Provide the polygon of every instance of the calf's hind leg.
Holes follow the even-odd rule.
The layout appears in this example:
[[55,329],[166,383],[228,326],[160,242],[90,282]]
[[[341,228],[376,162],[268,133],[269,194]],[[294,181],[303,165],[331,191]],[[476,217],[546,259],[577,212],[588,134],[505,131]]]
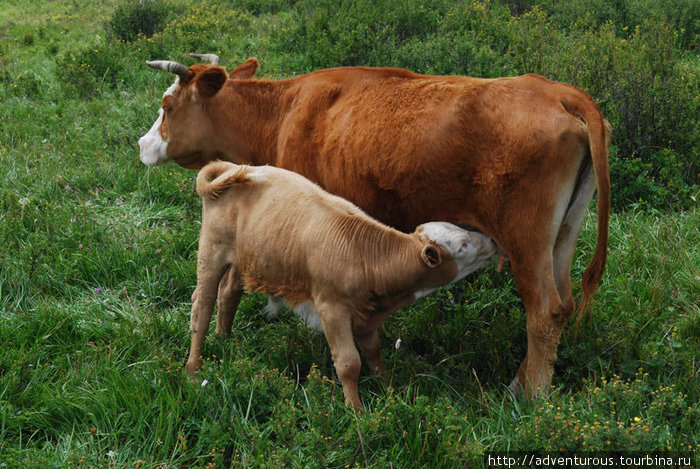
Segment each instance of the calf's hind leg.
[[232,324],[243,292],[240,284],[235,266],[231,266],[221,280],[219,284],[218,295],[218,308],[216,328],[216,334],[229,336],[232,329]]
[[186,372],[193,378],[201,367],[202,361],[201,357],[204,338],[208,330],[211,317],[217,297],[217,289],[226,269],[226,264],[204,260],[200,253],[198,264],[197,286],[193,298],[190,327],[191,331],[191,342],[190,351],[186,366]]

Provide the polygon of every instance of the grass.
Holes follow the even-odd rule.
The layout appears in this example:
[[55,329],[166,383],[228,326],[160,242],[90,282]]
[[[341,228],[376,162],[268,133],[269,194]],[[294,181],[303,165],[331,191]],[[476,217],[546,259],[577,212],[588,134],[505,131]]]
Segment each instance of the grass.
[[[478,467],[486,450],[700,450],[699,370],[700,342],[700,216],[696,207],[679,213],[633,208],[612,215],[608,270],[577,338],[567,329],[559,349],[552,395],[532,403],[513,401],[505,389],[525,353],[524,315],[511,275],[487,271],[410,306],[392,316],[382,332],[383,355],[391,374],[390,384],[378,382],[364,368],[359,388],[366,411],[362,416],[345,407],[324,337],[304,327],[289,312],[269,324],[260,313],[265,299],[254,294],[243,299],[230,340],[208,336],[202,375],[210,384],[191,383],[181,371],[188,351],[190,298],[194,285],[200,203],[193,190],[195,173],[169,166],[147,170],[138,160],[135,142],[155,119],[159,96],[172,79],[142,65],[154,53],[184,61],[184,47],[220,53],[228,65],[253,54],[259,57],[267,77],[289,76],[288,57],[271,47],[272,32],[295,21],[287,12],[260,15],[228,9],[215,39],[202,31],[222,16],[209,15],[216,3],[199,12],[175,1],[170,26],[184,44],[168,43],[168,31],[127,45],[107,41],[102,29],[117,3],[12,1],[0,14],[0,281],[0,467],[318,467]],[[585,221],[574,264],[574,278],[578,280],[595,246],[595,216],[590,212]],[[74,50],[98,50],[90,64],[112,63],[100,74],[66,75]],[[75,84],[93,86],[82,91]]]

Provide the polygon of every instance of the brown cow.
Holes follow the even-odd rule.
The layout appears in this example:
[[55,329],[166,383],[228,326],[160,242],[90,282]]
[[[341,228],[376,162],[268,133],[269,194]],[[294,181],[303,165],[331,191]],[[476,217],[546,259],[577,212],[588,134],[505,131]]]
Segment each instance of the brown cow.
[[[192,375],[200,368],[202,342],[207,331],[217,294],[226,307],[220,309],[217,319],[217,332],[229,334],[242,290],[263,292],[282,299],[309,323],[321,325],[329,344],[335,367],[343,385],[346,403],[362,409],[357,388],[361,362],[353,340],[354,336],[371,369],[380,374],[384,373],[377,330],[392,312],[439,287],[460,279],[489,263],[496,250],[495,242],[481,233],[469,232],[449,223],[433,222],[419,226],[413,234],[405,234],[376,221],[344,199],[329,194],[307,179],[293,172],[269,166],[259,167],[241,166],[226,162],[216,162],[206,166],[197,177],[197,191],[203,199],[202,224],[198,253],[197,286],[193,299],[191,322],[192,338],[187,370]],[[225,274],[229,280],[220,287]]]
[[438,220],[473,226],[495,239],[508,258],[527,313],[528,351],[510,387],[516,392],[523,387],[530,396],[549,387],[561,332],[574,308],[569,272],[580,226],[597,184],[598,190],[598,240],[593,258],[584,275],[579,320],[605,270],[610,200],[608,149],[611,128],[589,96],[577,88],[533,75],[495,79],[419,75],[402,69],[354,67],[321,70],[292,79],[273,81],[252,79],[258,61],[251,59],[228,75],[222,66],[201,63],[188,68],[176,62],[149,62],[151,66],[173,72],[179,76],[163,97],[161,116],[140,142],[140,158],[147,166],[171,161],[188,168],[199,168],[212,159],[257,165],[271,164],[302,174],[332,193],[347,198],[376,219],[407,232],[423,222]]

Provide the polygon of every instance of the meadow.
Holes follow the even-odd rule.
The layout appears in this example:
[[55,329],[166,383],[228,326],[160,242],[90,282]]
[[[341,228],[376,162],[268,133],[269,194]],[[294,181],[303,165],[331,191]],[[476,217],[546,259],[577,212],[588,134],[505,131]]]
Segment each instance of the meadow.
[[[0,468],[131,467],[481,467],[488,451],[699,451],[700,443],[700,215],[698,208],[700,72],[698,0],[663,2],[595,0],[587,12],[576,2],[523,0],[514,2],[359,0],[335,3],[328,0],[88,1],[4,0],[0,13]],[[137,140],[156,120],[160,99],[173,77],[146,67],[146,59],[169,59],[191,64],[187,52],[214,52],[229,70],[253,55],[261,61],[259,76],[276,79],[336,65],[392,65],[429,73],[493,76],[535,72],[582,87],[592,95],[615,128],[611,159],[613,206],[607,271],[579,331],[564,330],[551,393],[532,402],[514,400],[506,388],[526,352],[525,317],[511,274],[490,267],[459,284],[437,292],[392,315],[379,335],[391,382],[380,382],[363,367],[360,386],[365,413],[345,407],[325,339],[287,313],[268,323],[261,312],[265,297],[246,295],[237,314],[231,339],[213,337],[213,327],[204,346],[203,384],[190,382],[182,371],[188,350],[190,298],[196,282],[196,252],[201,206],[193,187],[196,173],[170,165],[148,169],[138,161]],[[579,240],[573,267],[575,295],[596,241],[595,207],[592,203]]]

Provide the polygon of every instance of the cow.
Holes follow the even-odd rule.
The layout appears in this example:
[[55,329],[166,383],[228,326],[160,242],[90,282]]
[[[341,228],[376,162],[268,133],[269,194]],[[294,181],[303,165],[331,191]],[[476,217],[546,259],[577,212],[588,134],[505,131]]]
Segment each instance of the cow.
[[[357,384],[361,364],[354,337],[371,369],[381,375],[385,374],[377,330],[392,312],[444,285],[454,282],[487,265],[496,251],[496,245],[489,237],[477,232],[469,232],[449,223],[433,222],[421,225],[412,234],[405,234],[378,222],[344,199],[330,194],[298,174],[272,166],[254,167],[214,161],[203,168],[197,176],[197,192],[202,198],[202,222],[197,259],[197,285],[193,298],[191,318],[191,347],[186,369],[193,377],[201,367],[201,349],[217,296],[226,306],[217,314],[217,332],[230,335],[233,318],[243,291],[258,291],[280,299],[312,325],[321,326],[329,344],[335,368],[342,384],[346,403],[362,411]],[[226,275],[229,281],[221,283]]]
[[591,98],[581,89],[533,75],[487,79],[458,76],[429,76],[395,68],[344,67],[320,70],[290,79],[270,80],[252,78],[259,65],[253,57],[228,74],[215,56],[189,67],[174,61],[150,61],[149,65],[178,75],[163,97],[159,118],[139,141],[141,162],[151,166],[170,161],[194,170],[215,159],[255,165],[273,165],[302,174],[328,191],[351,201],[374,218],[407,233],[424,222],[441,220],[478,229],[495,240],[508,261],[527,314],[527,353],[509,387],[515,392],[533,397],[549,389],[561,333],[575,307],[570,272],[577,237],[586,211],[597,185],[597,240],[594,254],[582,277],[582,296],[576,316],[577,326],[603,274],[606,265],[610,203],[608,152],[612,129]]

